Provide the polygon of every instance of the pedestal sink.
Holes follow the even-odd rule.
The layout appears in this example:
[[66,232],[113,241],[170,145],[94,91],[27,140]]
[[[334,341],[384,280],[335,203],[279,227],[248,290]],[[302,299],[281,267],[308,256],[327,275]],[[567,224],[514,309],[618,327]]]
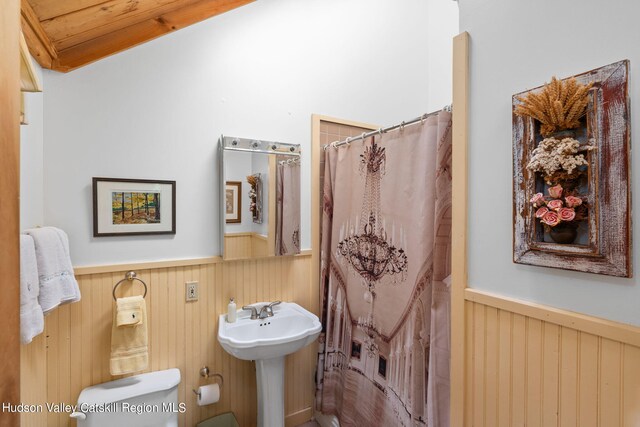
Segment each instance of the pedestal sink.
[[[229,354],[243,360],[254,360],[256,364],[258,415],[258,427],[284,427],[284,356],[295,352],[316,340],[321,330],[321,325],[317,316],[294,303],[282,303],[272,308],[274,316],[252,320],[249,311],[238,312],[237,322],[227,324],[226,315],[219,315],[218,341]],[[268,302],[252,304],[259,309]]]

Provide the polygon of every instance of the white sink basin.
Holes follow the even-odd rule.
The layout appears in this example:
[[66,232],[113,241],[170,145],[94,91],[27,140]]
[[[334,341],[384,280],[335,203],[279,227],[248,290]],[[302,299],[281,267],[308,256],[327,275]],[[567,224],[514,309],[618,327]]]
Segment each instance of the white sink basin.
[[[230,354],[240,359],[251,360],[269,359],[283,356],[297,351],[314,341],[318,336],[321,330],[321,325],[317,316],[294,303],[282,303],[273,307],[274,316],[255,320],[250,320],[250,310],[238,311],[237,321],[233,323],[226,322],[226,315],[219,315],[218,339],[224,349]],[[259,309],[268,302],[253,304]]]
[[[321,330],[321,325],[317,316],[294,303],[281,303],[273,307],[274,316],[252,320],[250,311],[239,311],[236,323],[227,323],[225,315],[219,315],[218,339],[223,348],[231,355],[244,360],[254,360],[256,364],[258,416],[257,427],[281,427],[285,426],[284,413],[284,356],[297,351],[316,340]],[[252,303],[260,311],[261,307],[269,303]]]

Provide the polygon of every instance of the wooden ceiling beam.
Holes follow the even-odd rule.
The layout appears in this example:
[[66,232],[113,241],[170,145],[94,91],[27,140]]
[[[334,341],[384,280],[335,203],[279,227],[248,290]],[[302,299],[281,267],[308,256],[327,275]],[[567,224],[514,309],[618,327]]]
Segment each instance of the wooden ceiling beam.
[[161,20],[150,19],[139,23],[125,29],[107,34],[90,40],[61,51],[59,57],[54,63],[52,68],[57,71],[63,72],[67,72],[136,46],[171,32],[171,30],[164,25]]
[[[67,30],[68,37],[58,40],[53,37],[49,28],[43,25],[28,0],[21,0],[21,17],[23,30],[30,52],[42,67],[59,71],[66,72],[119,52],[203,20],[255,1],[256,0],[158,0],[153,4],[161,6],[141,11],[135,8],[131,9],[131,14],[116,13],[111,19],[105,19],[103,24],[78,34]],[[73,14],[76,19],[80,16]],[[103,5],[112,3],[108,1]]]
[[[93,38],[97,35],[102,35],[117,29],[113,28],[103,30],[102,27],[118,25],[121,21],[125,22],[119,27],[122,28],[182,7],[187,7],[196,0],[160,0],[131,2],[120,0],[106,0],[93,6],[76,10],[50,19],[42,20],[43,27],[55,43],[64,43],[65,40],[70,39],[60,50]],[[214,3],[219,0],[209,0]]]
[[[120,30],[150,19],[154,19],[167,13],[183,8],[189,7],[200,0],[157,0],[152,3],[156,7],[150,7],[151,3],[140,4],[134,9],[128,9],[122,0],[111,0],[97,7],[93,7],[43,22],[43,26],[51,37],[54,44],[58,50],[63,50],[106,34]],[[221,1],[219,0],[208,0],[212,3]]]
[[93,6],[97,4],[103,3],[107,0],[28,0],[33,9],[36,13],[40,21],[44,21],[49,19]]
[[249,3],[256,0],[228,0],[222,1],[200,0],[188,6],[181,8],[129,26],[92,39],[58,52],[57,59],[53,60],[52,68],[58,71],[67,72],[161,36]]
[[57,51],[53,44],[41,25],[39,20],[36,14],[27,0],[21,0],[21,23],[24,35],[31,54],[42,67],[47,68],[51,68],[53,63],[57,57]]

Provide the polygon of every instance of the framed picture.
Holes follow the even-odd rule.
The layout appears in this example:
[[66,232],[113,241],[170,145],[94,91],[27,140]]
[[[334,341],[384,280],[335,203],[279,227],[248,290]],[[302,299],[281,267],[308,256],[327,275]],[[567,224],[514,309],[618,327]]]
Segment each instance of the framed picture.
[[129,179],[107,178],[97,178],[93,177],[93,237],[132,235],[176,234],[176,181]]
[[242,182],[238,181],[227,181],[225,189],[225,207],[226,223],[241,223],[241,204]]
[[355,340],[353,340],[351,344],[351,358],[353,358],[359,360],[361,359],[361,347],[362,347],[361,343]]

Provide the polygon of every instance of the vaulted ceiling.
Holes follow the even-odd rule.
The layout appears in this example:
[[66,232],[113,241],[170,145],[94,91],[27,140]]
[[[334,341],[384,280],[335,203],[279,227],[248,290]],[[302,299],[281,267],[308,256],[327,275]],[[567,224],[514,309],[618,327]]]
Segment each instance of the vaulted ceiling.
[[203,20],[249,3],[255,0],[21,0],[22,28],[31,53],[42,67],[59,71],[66,72]]

